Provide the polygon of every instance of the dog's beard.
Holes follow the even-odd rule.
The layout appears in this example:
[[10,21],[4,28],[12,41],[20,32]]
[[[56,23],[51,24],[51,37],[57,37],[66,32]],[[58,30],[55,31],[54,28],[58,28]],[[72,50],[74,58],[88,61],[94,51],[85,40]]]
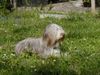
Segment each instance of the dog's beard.
[[55,40],[54,44],[53,45],[57,44],[57,43],[61,44],[61,43],[64,39],[65,38],[65,34],[61,35],[61,37],[59,39]]

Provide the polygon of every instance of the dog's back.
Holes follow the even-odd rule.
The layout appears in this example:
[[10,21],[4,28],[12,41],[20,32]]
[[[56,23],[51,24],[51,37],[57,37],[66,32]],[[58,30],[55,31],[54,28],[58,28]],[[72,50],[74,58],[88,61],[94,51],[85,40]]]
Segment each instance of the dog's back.
[[31,50],[31,52],[35,52],[33,53],[41,51],[43,49],[39,49],[43,47],[41,47],[43,43],[42,40],[42,38],[36,38],[38,39],[32,38],[28,38],[23,40],[19,42],[18,42],[15,48],[16,55],[17,54],[19,54],[26,50],[32,49]]

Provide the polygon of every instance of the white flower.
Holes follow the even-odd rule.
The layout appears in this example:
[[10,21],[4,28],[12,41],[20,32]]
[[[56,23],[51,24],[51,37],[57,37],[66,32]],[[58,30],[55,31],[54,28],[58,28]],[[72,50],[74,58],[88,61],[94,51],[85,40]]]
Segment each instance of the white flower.
[[3,54],[2,58],[4,59],[8,58],[6,54]]
[[3,54],[3,56],[6,56],[6,54]]
[[11,53],[11,56],[15,56],[15,54]]
[[37,71],[37,69],[34,69],[34,71]]
[[55,62],[57,60],[54,59],[53,61]]
[[0,49],[2,49],[2,46],[0,46]]
[[7,30],[3,31],[6,32],[7,32]]
[[18,26],[18,24],[13,24],[14,26]]
[[43,59],[42,64],[44,64],[45,63]]

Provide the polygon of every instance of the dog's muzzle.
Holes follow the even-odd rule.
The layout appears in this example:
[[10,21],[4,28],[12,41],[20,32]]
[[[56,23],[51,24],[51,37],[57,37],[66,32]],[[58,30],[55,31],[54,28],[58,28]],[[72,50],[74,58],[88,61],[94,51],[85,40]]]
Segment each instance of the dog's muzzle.
[[60,43],[64,40],[65,36],[65,33],[61,33],[60,36],[60,38],[56,40],[54,44],[58,43],[62,44]]

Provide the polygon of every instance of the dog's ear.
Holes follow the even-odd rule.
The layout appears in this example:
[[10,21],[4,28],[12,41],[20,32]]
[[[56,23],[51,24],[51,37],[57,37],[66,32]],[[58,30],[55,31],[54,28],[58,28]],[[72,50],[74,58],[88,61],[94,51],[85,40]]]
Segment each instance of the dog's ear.
[[43,40],[47,42],[47,46],[51,46],[53,41],[52,40],[50,35],[46,33],[44,33],[43,38]]
[[43,35],[43,40],[47,40],[48,36],[47,32],[46,34],[45,32]]

